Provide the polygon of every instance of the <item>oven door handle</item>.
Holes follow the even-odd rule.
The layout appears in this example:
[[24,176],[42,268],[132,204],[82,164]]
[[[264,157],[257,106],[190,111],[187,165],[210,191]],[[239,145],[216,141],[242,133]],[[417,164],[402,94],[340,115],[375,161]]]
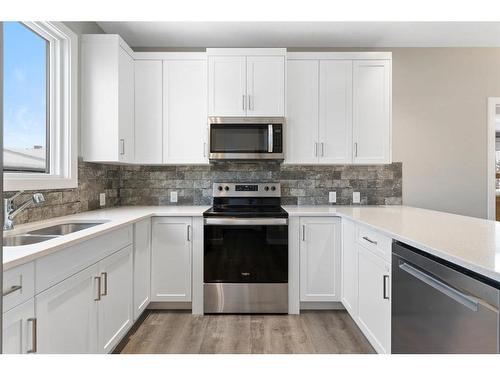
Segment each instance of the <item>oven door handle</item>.
[[288,225],[288,219],[284,218],[204,218],[204,225],[228,225],[241,226],[264,225]]

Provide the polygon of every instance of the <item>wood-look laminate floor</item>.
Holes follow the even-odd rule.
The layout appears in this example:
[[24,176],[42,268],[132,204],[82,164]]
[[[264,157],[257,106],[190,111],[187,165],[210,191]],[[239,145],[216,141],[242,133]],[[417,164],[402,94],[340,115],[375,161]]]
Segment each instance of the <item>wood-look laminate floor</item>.
[[119,345],[116,353],[129,354],[175,353],[179,354],[190,353],[229,353],[252,354],[269,353],[274,354],[311,353],[374,353],[373,349],[346,311],[341,310],[331,311],[305,311],[298,315],[216,315],[194,316],[188,311],[155,311],[147,312],[144,318]]

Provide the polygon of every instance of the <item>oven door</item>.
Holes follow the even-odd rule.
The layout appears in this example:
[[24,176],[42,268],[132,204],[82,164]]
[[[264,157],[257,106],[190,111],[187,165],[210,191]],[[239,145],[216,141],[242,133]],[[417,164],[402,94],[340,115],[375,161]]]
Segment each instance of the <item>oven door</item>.
[[280,218],[245,219],[233,218],[206,218],[204,230],[204,283],[288,283],[288,232],[287,219]]
[[213,160],[236,159],[283,159],[282,138],[282,124],[264,123],[256,123],[240,122],[235,118],[232,123],[210,123],[209,128],[209,149],[210,153],[209,158]]

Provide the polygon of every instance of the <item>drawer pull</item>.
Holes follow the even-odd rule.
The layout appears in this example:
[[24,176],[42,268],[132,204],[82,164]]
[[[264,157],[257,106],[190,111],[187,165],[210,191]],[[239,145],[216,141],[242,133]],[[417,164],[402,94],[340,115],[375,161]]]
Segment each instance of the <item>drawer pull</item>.
[[14,285],[12,286],[6,290],[3,291],[3,297],[4,297],[10,294],[22,289],[22,285]]
[[372,240],[368,237],[366,236],[364,236],[361,238],[375,245],[377,245],[377,241],[373,240]]

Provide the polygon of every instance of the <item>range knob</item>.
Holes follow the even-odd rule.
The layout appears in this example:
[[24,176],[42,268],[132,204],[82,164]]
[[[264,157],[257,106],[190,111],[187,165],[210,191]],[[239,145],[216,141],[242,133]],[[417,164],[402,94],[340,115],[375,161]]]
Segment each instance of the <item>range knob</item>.
[[265,191],[269,191],[269,187],[267,186],[265,186],[264,189]]
[[273,185],[271,188],[271,191],[275,191],[276,189],[275,185],[274,187]]
[[222,185],[221,187],[220,185],[218,188],[219,191],[222,191],[223,189]]
[[225,191],[229,191],[229,186],[225,186],[224,189]]

